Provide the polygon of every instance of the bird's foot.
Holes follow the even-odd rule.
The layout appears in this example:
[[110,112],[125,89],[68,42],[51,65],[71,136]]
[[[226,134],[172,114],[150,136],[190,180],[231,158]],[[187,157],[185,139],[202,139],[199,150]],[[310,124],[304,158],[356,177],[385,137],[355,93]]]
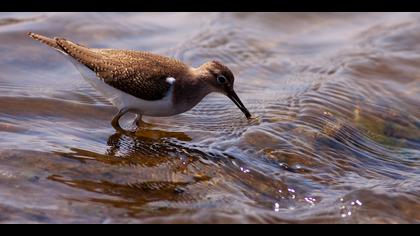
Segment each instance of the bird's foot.
[[144,121],[142,119],[142,115],[137,114],[135,120],[133,121],[133,125],[137,127],[138,128],[144,125]]
[[126,114],[128,111],[129,113],[129,109],[123,108],[125,109],[122,109],[116,114],[111,123],[114,129],[118,132],[125,134],[130,134],[133,132],[124,129],[120,126],[119,122],[120,118]]

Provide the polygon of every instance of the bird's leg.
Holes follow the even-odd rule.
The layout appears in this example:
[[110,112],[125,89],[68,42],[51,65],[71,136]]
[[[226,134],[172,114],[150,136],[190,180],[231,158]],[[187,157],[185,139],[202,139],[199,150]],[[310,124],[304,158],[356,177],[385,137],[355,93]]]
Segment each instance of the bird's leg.
[[143,124],[142,115],[140,114],[136,114],[136,117],[133,123],[135,125],[138,127],[139,127]]
[[111,123],[114,129],[116,129],[118,131],[124,131],[121,127],[119,123],[119,119],[125,114],[129,111],[128,109],[124,108],[122,109],[116,114]]

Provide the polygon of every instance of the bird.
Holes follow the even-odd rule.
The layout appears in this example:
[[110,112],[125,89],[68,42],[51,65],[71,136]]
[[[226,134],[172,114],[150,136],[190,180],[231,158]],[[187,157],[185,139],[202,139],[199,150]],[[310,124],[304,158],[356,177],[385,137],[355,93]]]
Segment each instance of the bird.
[[137,115],[134,121],[136,125],[141,126],[143,116],[160,117],[171,116],[188,111],[197,105],[207,95],[214,92],[223,94],[232,100],[235,105],[242,111],[247,119],[251,119],[251,115],[234,90],[234,76],[232,72],[227,66],[216,60],[211,60],[197,67],[192,67],[181,61],[172,57],[160,55],[145,51],[119,49],[91,48],[71,41],[61,37],[50,38],[33,32],[26,33],[33,39],[47,45],[65,55],[74,65],[88,83],[112,103],[119,110],[110,123],[116,131],[124,131],[120,125],[120,118],[129,112]]

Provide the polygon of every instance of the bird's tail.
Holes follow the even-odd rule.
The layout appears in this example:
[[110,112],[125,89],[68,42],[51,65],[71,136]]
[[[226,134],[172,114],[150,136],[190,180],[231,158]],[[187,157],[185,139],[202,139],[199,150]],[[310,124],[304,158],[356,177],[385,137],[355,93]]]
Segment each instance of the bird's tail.
[[29,36],[33,39],[40,42],[45,44],[63,53],[66,53],[63,50],[56,41],[56,38],[48,38],[48,37],[37,34],[30,32],[29,31],[28,36]]

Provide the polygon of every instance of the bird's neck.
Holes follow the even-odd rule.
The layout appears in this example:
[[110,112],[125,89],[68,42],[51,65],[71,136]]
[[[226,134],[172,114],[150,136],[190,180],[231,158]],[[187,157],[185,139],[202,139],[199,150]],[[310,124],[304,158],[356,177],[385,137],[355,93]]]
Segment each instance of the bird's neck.
[[196,105],[207,95],[212,92],[211,89],[203,78],[205,72],[198,68],[196,69],[191,69],[187,76],[181,80],[180,80],[175,83],[175,87],[173,99],[174,103],[177,103],[179,107],[183,110],[188,110]]

